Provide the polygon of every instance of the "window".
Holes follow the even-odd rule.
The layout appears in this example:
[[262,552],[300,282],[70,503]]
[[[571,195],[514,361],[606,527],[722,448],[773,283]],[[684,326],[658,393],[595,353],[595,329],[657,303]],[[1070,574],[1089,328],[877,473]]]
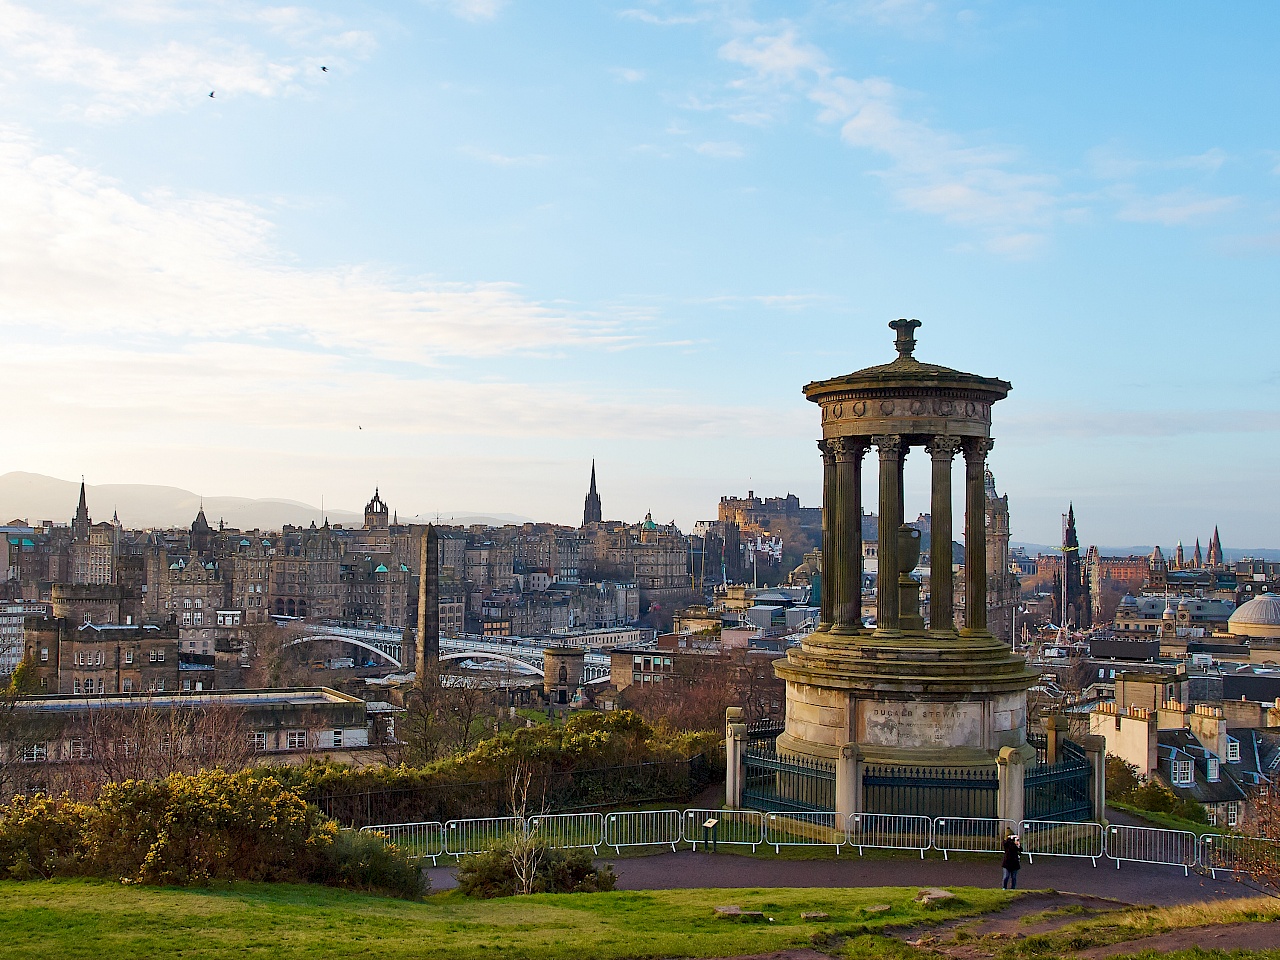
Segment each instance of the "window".
[[264,731],[254,731],[249,734],[249,745],[251,749],[257,752],[264,752],[267,748],[267,733]]
[[163,692],[165,688],[165,680],[162,678],[158,678],[155,682],[155,687],[154,689],[158,692]]
[[134,650],[126,650],[125,653],[125,664],[132,664],[134,661]]
[[339,748],[343,746],[343,731],[339,729],[332,732],[333,741],[333,745],[335,748]]
[[22,761],[27,763],[36,762],[43,762],[47,760],[48,752],[48,747],[47,743],[36,743],[24,747],[22,754]]
[[48,662],[49,658],[49,649],[45,647],[41,649],[40,654],[40,658],[41,662]]
[[182,682],[182,690],[185,692],[189,692],[191,689],[191,683],[190,679],[184,679]]
[[1227,754],[1227,761],[1233,763],[1240,761],[1240,742],[1234,738],[1228,737]]
[[1239,802],[1232,801],[1227,804],[1227,825],[1234,828],[1238,825],[1239,817]]
[[91,751],[88,744],[82,738],[74,737],[69,740],[69,755],[71,760],[83,760],[91,758]]
[[149,660],[153,663],[157,661],[157,655],[158,651],[154,649],[149,651]]
[[81,694],[81,684],[79,678],[73,678],[73,694]]
[[1172,761],[1172,781],[1174,785],[1183,786],[1189,786],[1194,783],[1193,772],[1193,762],[1190,760],[1175,760]]
[[287,732],[286,743],[287,749],[294,750],[305,749],[306,745],[306,732],[302,730],[291,730]]
[[127,693],[133,692],[133,682],[131,678],[125,678],[122,682],[122,692]]
[[1217,782],[1220,778],[1220,762],[1217,758],[1211,757],[1207,759],[1207,779],[1211,782]]

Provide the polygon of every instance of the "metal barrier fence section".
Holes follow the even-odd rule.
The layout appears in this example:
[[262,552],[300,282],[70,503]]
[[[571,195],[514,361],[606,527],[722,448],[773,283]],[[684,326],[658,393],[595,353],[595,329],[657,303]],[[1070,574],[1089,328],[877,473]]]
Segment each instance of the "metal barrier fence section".
[[822,812],[835,809],[835,763],[821,760],[777,755],[771,741],[758,741],[748,746],[744,752],[743,804],[767,812]]
[[933,822],[928,817],[896,814],[855,813],[848,816],[846,825],[847,841],[851,846],[857,846],[861,856],[864,848],[885,849],[919,850],[921,859],[933,840]]
[[605,814],[605,844],[614,848],[619,854],[622,847],[669,845],[674,852],[683,838],[682,828],[683,812],[679,810],[656,810],[652,811],[634,811]]
[[837,854],[847,838],[841,816],[834,812],[794,812],[765,815],[765,843],[774,847],[776,852],[780,852],[781,846],[835,846]]
[[507,842],[522,834],[525,828],[524,820],[519,817],[497,817],[450,820],[444,825],[445,853],[455,857],[482,852],[497,844]]
[[998,775],[996,770],[935,767],[908,767],[878,764],[864,766],[862,783],[864,808],[871,813],[891,814],[903,810],[913,810],[930,817],[985,819],[994,817],[997,811]]
[[548,814],[530,818],[504,817],[380,824],[363,827],[359,832],[379,836],[406,852],[411,860],[431,859],[433,866],[443,854],[457,858],[483,851],[521,836],[535,837],[554,849],[611,847],[620,854],[624,847],[669,846],[673,852],[683,843],[707,845],[772,846],[779,854],[782,846],[847,846],[891,850],[940,851],[947,860],[950,853],[1000,854],[1007,836],[1019,832],[1023,850],[1032,863],[1037,855],[1090,859],[1095,867],[1102,857],[1113,859],[1118,869],[1123,861],[1181,867],[1186,875],[1192,867],[1202,867],[1216,878],[1219,871],[1254,876],[1274,875],[1280,868],[1280,840],[1229,834],[1195,834],[1185,831],[1090,822],[1027,819],[1018,824],[1004,819],[968,817],[928,817],[894,814],[854,813],[843,819],[832,811],[795,811],[764,814],[757,811],[695,808],[578,814]]
[[1280,841],[1257,837],[1206,834],[1199,837],[1197,856],[1200,865],[1209,870],[1215,879],[1219,870],[1248,875],[1275,876],[1280,869]]
[[444,828],[440,822],[430,822],[373,825],[361,828],[359,832],[377,834],[407,853],[410,860],[431,859],[433,867],[444,852]]
[[1098,858],[1104,857],[1105,839],[1102,825],[1094,822],[1023,820],[1020,829],[1021,847],[1033,864],[1035,856],[1051,856],[1089,858],[1096,868]]
[[949,852],[986,853],[1002,853],[1004,839],[1010,834],[1017,832],[1017,824],[1008,820],[993,818],[961,817],[936,818],[933,822],[933,847],[944,853],[944,859],[949,859]]
[[1196,835],[1186,831],[1120,825],[1108,826],[1106,841],[1106,855],[1115,861],[1118,870],[1122,860],[1154,864],[1183,866],[1185,875],[1189,873],[1189,868],[1197,864],[1198,847]]
[[598,813],[574,813],[570,814],[552,814],[529,818],[526,823],[526,833],[541,840],[551,847],[565,849],[591,847],[594,853],[604,841],[604,817]]
[[750,845],[753,851],[760,844],[765,842],[765,828],[764,817],[760,812],[745,810],[718,810],[702,808],[685,810],[683,821],[683,838],[694,845],[701,839],[716,844]]

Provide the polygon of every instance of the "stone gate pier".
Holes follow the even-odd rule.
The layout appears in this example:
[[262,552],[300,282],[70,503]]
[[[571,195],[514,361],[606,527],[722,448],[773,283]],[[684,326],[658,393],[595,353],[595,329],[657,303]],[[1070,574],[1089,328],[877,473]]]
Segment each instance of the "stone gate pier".
[[[985,476],[991,440],[991,406],[1009,393],[1010,383],[923,362],[914,357],[916,320],[895,320],[897,359],[843,376],[807,384],[803,393],[821,408],[821,451],[824,464],[821,626],[774,667],[787,689],[785,730],[775,740],[776,757],[834,773],[834,807],[842,814],[858,812],[1023,818],[1023,769],[1036,763],[1036,749],[1027,741],[1027,691],[1038,679],[1021,658],[986,629]],[[910,576],[919,559],[920,531],[903,523],[903,467],[912,450],[928,456],[931,470],[930,592],[927,612],[921,610],[920,583]],[[874,630],[862,626],[862,465],[869,454],[878,465],[878,596]],[[965,624],[957,626],[953,602],[953,473],[958,458],[963,463]]]

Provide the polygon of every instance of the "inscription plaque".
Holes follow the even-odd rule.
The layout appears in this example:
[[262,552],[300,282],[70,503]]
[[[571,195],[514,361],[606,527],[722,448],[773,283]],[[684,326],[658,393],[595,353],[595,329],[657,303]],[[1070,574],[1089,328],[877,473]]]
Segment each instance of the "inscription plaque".
[[981,703],[941,703],[863,700],[858,703],[860,741],[870,745],[912,748],[947,747],[983,747],[983,708]]

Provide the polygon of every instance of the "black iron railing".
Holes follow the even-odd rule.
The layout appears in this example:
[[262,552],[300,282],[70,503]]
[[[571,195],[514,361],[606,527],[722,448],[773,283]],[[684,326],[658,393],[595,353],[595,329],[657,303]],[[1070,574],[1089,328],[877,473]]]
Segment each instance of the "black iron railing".
[[997,816],[998,776],[995,768],[986,769],[885,765],[865,765],[863,772],[863,810],[868,813],[901,814],[934,817],[989,818]]
[[834,763],[817,759],[778,755],[770,742],[761,742],[748,746],[744,755],[743,805],[748,808],[770,812],[835,811],[836,768]]

